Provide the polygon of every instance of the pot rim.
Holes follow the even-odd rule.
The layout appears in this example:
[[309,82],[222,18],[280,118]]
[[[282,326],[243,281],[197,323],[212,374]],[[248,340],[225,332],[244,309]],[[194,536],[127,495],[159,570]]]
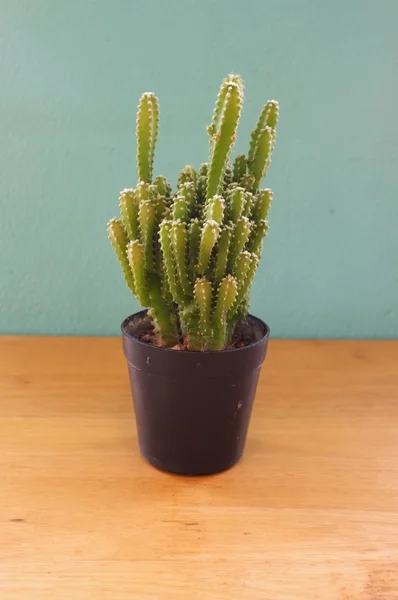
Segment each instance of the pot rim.
[[[233,353],[245,351],[263,343],[270,338],[270,329],[268,324],[258,317],[249,313],[248,316],[260,323],[264,328],[266,332],[260,339],[240,348],[232,348],[221,350],[207,350],[203,351],[193,350],[178,350],[178,354],[188,355],[192,355],[196,354],[201,356],[214,354],[216,355]],[[121,331],[123,336],[146,348],[150,347],[153,350],[162,352],[166,351],[175,353],[177,351],[170,347],[159,347],[140,340],[138,338],[126,331],[126,325],[131,319],[137,315],[145,315],[148,309],[143,309],[145,310],[138,311],[127,317],[121,322]]]

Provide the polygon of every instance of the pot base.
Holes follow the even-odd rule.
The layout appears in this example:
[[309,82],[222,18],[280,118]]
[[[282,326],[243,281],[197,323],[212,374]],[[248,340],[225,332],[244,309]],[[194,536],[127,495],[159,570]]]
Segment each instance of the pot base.
[[152,466],[161,472],[188,477],[207,476],[218,474],[227,471],[236,465],[242,459],[242,453],[231,461],[226,464],[215,464],[212,460],[212,464],[207,466],[200,462],[196,465],[192,464],[190,471],[187,471],[184,465],[172,465],[168,463],[165,463],[153,456],[147,455],[146,456],[140,448],[142,457]]

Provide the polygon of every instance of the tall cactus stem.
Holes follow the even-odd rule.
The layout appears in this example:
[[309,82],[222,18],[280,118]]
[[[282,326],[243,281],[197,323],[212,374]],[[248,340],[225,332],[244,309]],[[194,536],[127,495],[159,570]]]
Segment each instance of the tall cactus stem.
[[139,181],[146,183],[150,183],[152,178],[154,154],[159,124],[159,110],[158,99],[151,93],[144,93],[141,98],[138,107],[136,133],[137,139],[137,168]]
[[243,85],[241,79],[236,76],[231,76],[222,83],[217,101],[212,123],[209,127],[208,131],[212,138],[212,149],[208,175],[207,192],[206,197],[208,199],[220,192],[225,169],[234,143],[236,138],[236,134],[241,112],[243,97]]

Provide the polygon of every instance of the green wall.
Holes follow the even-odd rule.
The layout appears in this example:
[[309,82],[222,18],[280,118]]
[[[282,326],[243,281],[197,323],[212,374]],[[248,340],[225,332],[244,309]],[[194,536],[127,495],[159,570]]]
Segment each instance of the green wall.
[[0,0],[0,121],[1,125],[0,238],[0,332],[66,334],[116,334],[122,317],[138,309],[123,282],[106,235],[106,221],[117,213],[119,190],[136,184],[134,127],[136,102],[143,91],[155,91],[161,101],[161,128],[155,170],[175,180],[178,169],[188,162],[197,165],[208,155],[205,125],[209,120],[220,80],[231,71],[241,73],[246,83],[246,101],[237,148],[245,151],[249,132],[263,101],[275,96],[281,103],[281,117],[277,145],[267,183],[276,193],[270,217],[271,230],[252,298],[252,311],[268,321],[275,337],[398,337],[398,0],[277,0],[139,0]]

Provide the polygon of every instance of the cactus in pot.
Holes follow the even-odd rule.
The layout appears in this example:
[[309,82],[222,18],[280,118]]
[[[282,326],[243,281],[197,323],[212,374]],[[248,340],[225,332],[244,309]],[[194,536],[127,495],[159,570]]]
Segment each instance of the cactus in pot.
[[153,342],[159,346],[174,347],[197,351],[222,350],[231,346],[236,323],[248,315],[250,289],[260,260],[264,238],[268,229],[267,217],[272,199],[271,189],[260,189],[260,184],[269,167],[275,142],[278,117],[278,104],[274,99],[265,104],[251,136],[247,155],[238,155],[231,164],[231,153],[236,137],[243,101],[243,85],[240,76],[230,75],[221,83],[211,123],[207,129],[210,140],[210,159],[197,170],[187,165],[181,172],[174,192],[164,176],[153,177],[154,154],[159,125],[159,106],[157,98],[151,93],[144,94],[139,101],[137,120],[137,158],[138,184],[136,188],[122,190],[120,197],[120,217],[108,222],[108,235],[120,262],[127,285],[143,307],[147,308],[153,325]]

